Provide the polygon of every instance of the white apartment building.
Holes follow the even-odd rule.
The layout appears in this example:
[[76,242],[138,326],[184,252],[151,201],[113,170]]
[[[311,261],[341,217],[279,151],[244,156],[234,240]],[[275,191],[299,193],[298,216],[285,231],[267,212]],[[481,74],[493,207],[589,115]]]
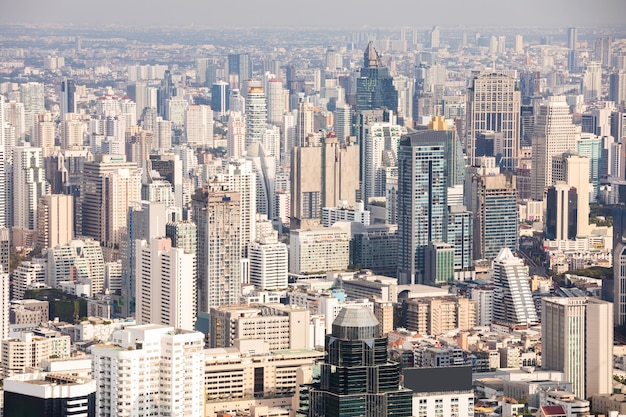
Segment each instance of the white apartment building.
[[185,129],[187,144],[192,147],[199,147],[208,148],[213,147],[214,143],[213,132],[213,112],[209,106],[205,105],[193,105],[187,107],[185,114]]
[[122,416],[136,417],[160,415],[177,416],[201,416],[204,412],[204,335],[198,332],[176,330],[172,327],[151,324],[131,327],[113,334],[113,343],[96,345],[92,347],[93,376],[97,383],[96,400],[96,416]]
[[46,265],[47,263],[45,259],[34,259],[31,261],[26,261],[21,263],[13,273],[13,298],[16,300],[22,300],[24,296],[25,291],[34,284],[44,284],[46,281]]
[[310,273],[342,270],[346,269],[349,263],[349,245],[350,239],[347,233],[341,229],[336,227],[320,227],[315,228],[292,230],[290,234],[290,243],[289,272],[296,274],[306,274]]
[[7,339],[2,341],[2,362],[3,374],[5,378],[24,372],[31,368],[39,367],[42,361],[53,356],[63,358],[69,357],[71,340],[69,335],[62,335],[58,332],[45,329],[40,329],[32,332],[24,332],[20,333],[18,338]]
[[287,288],[288,284],[288,252],[287,245],[278,241],[276,235],[264,237],[251,244],[248,250],[248,254],[250,261],[250,283],[254,285],[260,290],[275,290]]
[[340,207],[322,207],[322,217],[321,222],[324,227],[330,227],[335,223],[341,221],[357,222],[366,225],[370,225],[370,210],[365,210],[363,201],[356,202],[355,207],[349,207],[346,200],[340,202]]
[[73,240],[65,245],[59,245],[47,251],[47,269],[46,282],[50,287],[59,288],[62,282],[67,281],[79,282],[85,284],[91,284],[91,293],[98,293],[102,291],[104,287],[105,275],[104,260],[101,246],[98,242],[92,239],[86,239],[84,240]]
[[145,240],[136,240],[136,292],[136,317],[138,324],[147,324],[152,323],[172,326],[176,328],[192,330],[194,326],[197,312],[196,303],[197,296],[195,282],[195,254],[187,253],[181,248],[173,248],[170,238],[152,238],[149,243]]

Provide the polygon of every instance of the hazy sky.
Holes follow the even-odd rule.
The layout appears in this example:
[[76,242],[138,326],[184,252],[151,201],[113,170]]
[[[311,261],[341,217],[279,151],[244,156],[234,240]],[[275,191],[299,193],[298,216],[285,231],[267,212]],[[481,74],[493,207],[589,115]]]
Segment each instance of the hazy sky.
[[114,23],[126,25],[149,26],[171,25],[176,26],[192,25],[225,26],[285,26],[326,27],[333,26],[355,28],[365,26],[373,27],[412,26],[420,27],[433,25],[448,26],[505,26],[510,25],[566,27],[571,25],[600,27],[626,24],[626,0],[405,0],[218,0],[0,0],[0,24],[13,23],[47,23],[105,25]]

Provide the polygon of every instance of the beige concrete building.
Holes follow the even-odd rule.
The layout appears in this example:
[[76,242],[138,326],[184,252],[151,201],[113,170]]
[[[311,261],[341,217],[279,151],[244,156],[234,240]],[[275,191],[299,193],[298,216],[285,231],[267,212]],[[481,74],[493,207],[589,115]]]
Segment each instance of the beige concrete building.
[[37,213],[38,218],[37,223],[37,241],[39,247],[46,248],[50,248],[69,243],[74,238],[74,217],[73,196],[60,194],[53,194],[42,196]]
[[45,329],[41,329],[31,332],[24,332],[20,334],[19,338],[2,340],[2,362],[3,374],[5,378],[24,372],[31,368],[39,367],[43,360],[53,357],[58,357],[62,358],[69,357],[70,353],[70,336],[64,335],[56,331]]
[[345,200],[348,206],[355,206],[359,184],[359,147],[355,145],[341,146],[335,137],[328,137],[323,140],[322,146],[295,147],[292,152],[291,187],[291,229],[297,229],[312,221],[318,221],[321,217],[321,211],[323,207],[336,207],[340,205],[340,201]]
[[306,274],[332,271],[345,270],[349,264],[349,254],[350,236],[339,227],[316,227],[314,228],[291,230],[290,237],[289,272],[295,274]]
[[[323,358],[324,352],[304,349],[286,350],[268,351],[266,343],[258,338],[242,341],[237,341],[233,347],[209,349],[205,350],[205,392],[206,396],[205,415],[213,415],[218,412],[248,411],[252,405],[283,406],[288,404],[284,400],[293,398],[299,384],[310,382],[312,364],[317,360]],[[269,402],[255,405],[255,401],[263,401],[271,398],[280,402],[276,403]]]
[[393,331],[394,327],[394,318],[395,304],[391,302],[387,301],[382,301],[378,299],[373,299],[374,305],[374,315],[377,319],[380,325],[379,328],[379,337],[385,337],[388,333]]
[[304,349],[309,347],[309,333],[308,328],[310,313],[307,309],[293,308],[280,304],[272,304],[260,307],[238,306],[222,306],[218,308],[212,308],[210,314],[210,328],[209,341],[211,347],[228,347],[233,346],[236,340],[261,339],[266,341],[268,351],[284,349]]
[[407,312],[406,317],[408,330],[415,331],[422,335],[426,335],[437,336],[455,329],[464,330],[468,330],[475,326],[476,320],[476,306],[475,301],[464,298],[451,297],[421,298],[404,300]]

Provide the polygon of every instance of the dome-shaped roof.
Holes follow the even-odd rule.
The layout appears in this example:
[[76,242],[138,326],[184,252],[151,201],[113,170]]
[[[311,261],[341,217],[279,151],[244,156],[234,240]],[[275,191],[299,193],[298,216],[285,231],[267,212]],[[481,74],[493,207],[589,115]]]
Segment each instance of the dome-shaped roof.
[[368,307],[357,305],[347,305],[342,308],[332,325],[333,330],[332,332],[334,337],[345,339],[357,340],[370,339],[378,337],[379,326],[379,322]]

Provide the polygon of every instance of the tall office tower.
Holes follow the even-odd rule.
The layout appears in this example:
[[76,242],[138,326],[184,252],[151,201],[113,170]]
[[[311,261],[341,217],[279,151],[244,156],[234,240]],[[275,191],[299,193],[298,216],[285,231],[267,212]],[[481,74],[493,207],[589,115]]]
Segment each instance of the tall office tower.
[[228,114],[229,108],[230,91],[228,83],[221,81],[212,84],[211,93],[211,108],[214,113],[214,117],[221,120]]
[[126,134],[124,150],[125,155],[128,162],[132,162],[143,168],[146,166],[151,150],[154,149],[154,136],[152,132],[143,130],[139,127],[135,127],[126,131]]
[[248,252],[250,261],[250,283],[260,290],[270,291],[287,288],[288,284],[287,276],[288,270],[288,248],[284,243],[278,242],[277,236],[265,236],[250,245]]
[[40,200],[37,215],[37,245],[42,248],[52,248],[58,245],[64,245],[74,238],[74,199],[72,195],[56,194],[49,194],[43,196]]
[[516,35],[515,37],[514,50],[516,54],[521,54],[524,52],[523,45],[523,36],[521,35]]
[[379,322],[370,310],[361,306],[344,306],[333,322],[331,334],[326,335],[325,349],[328,355],[321,365],[321,379],[309,388],[301,391],[301,401],[298,415],[313,417],[350,415],[353,410],[359,410],[358,415],[372,416],[383,415],[403,417],[412,415],[413,394],[410,389],[400,388],[400,369],[399,364],[387,361],[387,337],[379,337]]
[[197,298],[194,273],[195,269],[195,254],[186,253],[184,249],[172,247],[170,238],[154,238],[149,241],[139,240],[136,244],[136,307],[136,320],[138,324],[148,324],[152,323],[172,326],[177,329],[192,330],[196,320],[196,306]]
[[179,155],[172,153],[163,153],[158,155],[150,155],[150,163],[151,169],[159,173],[159,175],[171,185],[174,196],[176,207],[183,207],[183,165]]
[[357,193],[359,189],[359,146],[351,144],[343,145],[339,144],[337,138],[329,136],[323,139],[321,146],[295,147],[292,152],[291,183],[291,225],[294,230],[300,228],[312,220],[321,218],[321,208],[326,207],[338,207],[340,200],[346,200],[349,206],[355,206],[357,199]]
[[62,122],[60,126],[61,132],[61,149],[82,149],[84,144],[84,131],[85,125],[75,114],[68,114]]
[[145,83],[139,81],[128,85],[127,90],[127,94],[130,99],[136,103],[136,115],[137,119],[140,119],[146,107],[152,107],[148,105],[147,93],[147,88]]
[[45,111],[44,98],[44,86],[42,83],[32,82],[31,82],[20,85],[20,91],[21,101],[24,105],[25,119],[25,130],[26,134],[31,135],[31,130],[35,122],[35,117]]
[[609,100],[615,102],[616,106],[621,109],[626,108],[626,70],[620,70],[610,74],[609,96]]
[[167,113],[168,101],[176,96],[176,88],[173,82],[172,77],[170,70],[166,70],[160,86],[157,92],[157,109],[158,115],[168,120]]
[[137,283],[136,270],[137,266],[136,249],[136,245],[137,241],[142,240],[150,241],[155,238],[159,238],[166,235],[166,226],[167,222],[171,221],[171,212],[165,204],[145,201],[135,203],[131,206],[127,208],[127,226],[120,245],[120,255],[122,262],[122,295],[125,299],[122,308],[122,315],[129,316],[135,312],[135,295],[137,291]]
[[[85,162],[83,166],[83,174],[80,186],[81,193],[76,206],[76,212],[82,214],[81,220],[76,226],[76,235],[90,237],[100,242],[103,246],[119,244],[116,238],[108,232],[115,230],[115,237],[126,225],[128,203],[140,201],[141,175],[136,163],[126,162],[124,155],[95,155],[94,160]],[[118,188],[114,188],[115,183],[120,183]]]
[[172,122],[167,120],[163,120],[161,117],[157,117],[156,122],[156,127],[154,133],[154,138],[157,149],[161,151],[166,151],[172,149],[172,134],[173,126]]
[[208,313],[212,307],[238,304],[242,279],[242,238],[241,199],[238,192],[224,191],[219,185],[202,189],[198,189],[192,197],[193,218],[197,226],[197,238],[198,246],[197,257],[198,275],[198,312]]
[[297,146],[297,109],[284,114],[282,127],[283,135],[282,141],[283,145],[283,152],[281,156],[281,166],[291,166],[291,153],[294,146]]
[[393,81],[394,85],[398,92],[398,109],[397,107],[398,124],[409,127],[413,125],[413,106],[415,83],[413,79],[405,76],[396,76]]
[[527,268],[524,264],[523,259],[514,255],[508,247],[503,247],[499,252],[493,263],[494,273],[494,299],[499,300],[499,303],[494,303],[493,310],[493,321],[506,326],[528,326],[537,324],[539,320],[531,293],[530,284]]
[[203,105],[193,105],[187,107],[185,114],[185,131],[187,144],[194,148],[202,147],[203,148],[214,148],[213,127],[213,112],[209,106]]
[[0,266],[5,273],[10,273],[10,256],[10,229],[6,227],[0,227]]
[[389,74],[389,69],[383,66],[381,58],[375,49],[373,43],[369,42],[364,54],[364,63],[363,67],[360,71],[360,77],[356,79],[356,111],[371,110],[385,107],[395,113],[398,107],[398,93],[393,84],[393,78]]
[[530,105],[533,98],[541,96],[541,73],[538,71],[524,71],[519,74],[519,84],[522,102],[522,105]]
[[166,106],[166,114],[164,117],[164,119],[171,121],[176,129],[181,129],[182,131],[185,121],[185,117],[187,108],[189,104],[187,100],[181,97],[173,97],[167,101]]
[[197,84],[206,85],[207,70],[210,60],[209,58],[198,58],[195,62],[195,71],[196,69],[195,80]]
[[67,113],[76,113],[77,109],[76,102],[76,86],[74,80],[70,79],[64,79],[61,83],[60,108],[60,116],[62,121]]
[[569,51],[568,54],[568,68],[569,72],[577,72],[579,69],[578,46],[577,32],[577,28],[571,26],[568,30],[568,37],[567,46]]
[[613,207],[613,262],[614,292],[613,296],[614,302],[614,322],[616,326],[620,326],[626,323],[626,206],[621,206]]
[[43,157],[47,157],[51,155],[54,149],[55,143],[55,132],[56,124],[52,119],[52,115],[48,111],[35,116],[35,120],[32,128],[31,145],[42,149],[43,153]]
[[229,110],[236,112],[245,113],[246,107],[246,98],[242,96],[240,90],[236,89],[230,89],[229,96]]
[[267,84],[267,122],[277,126],[282,125],[283,119],[283,115],[285,111],[285,96],[283,92],[283,85],[281,80],[277,78],[270,78]]
[[447,145],[448,141],[447,132],[429,130],[416,132],[402,137],[398,154],[398,234],[399,246],[398,279],[402,284],[423,283],[425,262],[425,248],[431,242],[445,242],[448,182],[446,167]]
[[238,158],[243,156],[245,150],[246,134],[246,118],[239,112],[230,112],[228,120],[227,145],[227,156],[230,158]]
[[316,144],[316,142],[309,143],[309,137],[314,134],[314,107],[313,103],[303,101],[298,104],[296,131],[296,146],[302,147]]
[[535,111],[533,105],[522,105],[520,109],[520,146],[525,147],[532,146],[532,137],[534,129],[535,121]]
[[575,240],[577,235],[577,209],[578,199],[577,190],[569,185],[561,181],[557,181],[554,186],[552,186],[547,189],[545,225],[546,229],[545,233],[546,239],[559,241],[564,240]]
[[613,304],[590,297],[571,297],[555,298],[542,298],[542,318],[541,322],[542,332],[542,368],[564,372],[564,379],[572,383],[573,391],[577,398],[587,398],[599,394],[608,394],[612,392]]
[[7,124],[5,121],[5,104],[4,96],[0,95],[0,227],[5,228],[10,227],[12,222],[12,217],[11,182],[12,184],[10,171],[11,173],[10,161],[13,153],[12,150],[15,144],[9,145],[5,133],[5,127]]
[[428,37],[429,35],[429,47],[432,49],[441,47],[440,46],[440,30],[438,26],[434,26],[429,32]]
[[337,105],[333,113],[334,125],[334,130],[337,138],[342,144],[348,142],[351,135],[351,107],[342,101],[341,103],[337,103]]
[[545,189],[554,183],[552,173],[552,157],[567,151],[576,149],[579,136],[577,129],[573,122],[572,117],[569,113],[569,107],[564,96],[553,96],[548,98],[548,102],[540,107],[532,137],[532,168],[531,197],[535,200],[543,200]]
[[245,103],[246,127],[246,131],[245,144],[246,148],[256,142],[262,141],[262,137],[267,125],[267,111],[265,93],[260,85],[251,84],[248,90],[248,95]]
[[41,197],[48,192],[48,184],[45,177],[42,149],[28,146],[22,146],[13,148],[13,244],[17,246],[32,247],[36,243],[37,221],[37,213]]
[[276,157],[277,161],[280,155],[280,150],[281,134],[279,126],[268,125],[263,135],[262,141],[260,142],[263,146],[265,150],[265,155]]
[[125,124],[130,128],[137,126],[137,104],[126,95],[119,100],[119,107],[120,111],[118,116],[125,118]]
[[585,66],[581,80],[581,92],[586,102],[600,100],[602,96],[602,68],[600,63],[591,61]]
[[198,416],[204,414],[204,337],[203,333],[175,329],[171,326],[147,325],[133,326],[114,333],[112,344],[96,344],[92,349],[92,368],[97,387],[96,396],[96,416],[123,415],[142,417],[164,415],[180,417],[187,416]]
[[581,237],[586,236],[589,232],[589,216],[590,212],[589,203],[589,198],[591,190],[590,183],[590,158],[580,156],[576,153],[571,151],[562,154],[553,156],[552,161],[553,181],[561,181],[576,189],[578,195],[577,200],[577,221],[576,226],[577,236]]
[[386,175],[389,167],[397,167],[397,158],[399,145],[401,136],[406,131],[399,126],[389,123],[377,123],[370,125],[368,134],[365,140],[364,146],[365,146],[364,176],[361,181],[362,187],[362,201],[368,202],[370,197],[384,197],[386,194]]
[[496,140],[494,146],[494,156],[501,155],[501,167],[505,170],[512,171],[517,167],[519,154],[520,128],[520,113],[521,97],[520,93],[516,88],[516,79],[504,73],[492,71],[478,73],[472,78],[470,87],[467,94],[466,141],[466,152],[470,165],[475,164],[476,150],[476,140],[479,133],[492,130],[496,135]]
[[603,67],[608,67],[611,63],[611,55],[612,39],[609,35],[609,37],[605,37],[599,38],[594,41],[594,57],[595,61],[599,62]]
[[275,219],[276,214],[275,212],[274,195],[276,187],[276,171],[278,161],[276,157],[268,152],[262,143],[255,143],[248,148],[247,152],[246,159],[252,162],[252,169],[255,174],[256,180],[256,213],[265,214],[269,220]]
[[519,241],[519,220],[517,204],[517,194],[514,178],[509,178],[504,174],[474,176],[472,180],[474,184],[472,197],[474,201],[472,205],[474,216],[473,226],[474,258],[492,260],[497,256],[501,249],[507,247],[517,252]]
[[600,189],[600,180],[602,172],[606,172],[606,167],[602,167],[607,163],[602,159],[603,147],[603,138],[591,134],[586,133],[582,134],[577,142],[577,150],[579,155],[585,157],[589,158],[590,168],[590,178],[592,189],[590,200],[591,202],[595,203],[599,197]]
[[237,81],[237,88],[241,89],[244,82],[252,78],[252,63],[250,57],[248,53],[243,53],[239,54],[228,54],[228,72],[229,76],[236,75]]

